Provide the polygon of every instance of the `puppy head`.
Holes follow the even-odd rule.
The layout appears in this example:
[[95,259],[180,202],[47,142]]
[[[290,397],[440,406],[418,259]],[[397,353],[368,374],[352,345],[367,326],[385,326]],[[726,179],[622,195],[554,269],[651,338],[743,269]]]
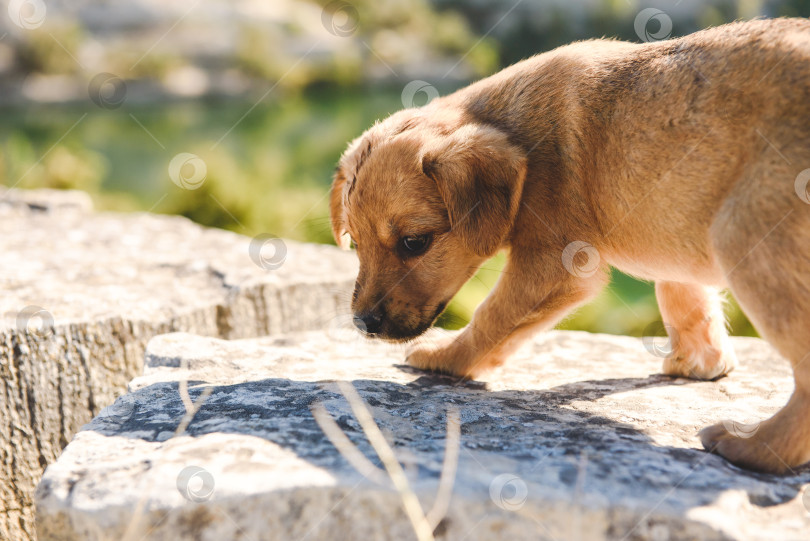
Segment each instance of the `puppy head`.
[[353,240],[360,260],[360,269],[354,291],[352,307],[357,325],[369,335],[397,341],[413,339],[429,328],[453,296],[483,262],[497,252],[509,235],[518,209],[526,168],[526,159],[521,151],[509,143],[505,134],[493,128],[475,124],[464,125],[453,131],[431,125],[428,118],[404,111],[373,127],[351,144],[339,163],[331,193],[331,213],[333,232],[339,246],[347,248]]

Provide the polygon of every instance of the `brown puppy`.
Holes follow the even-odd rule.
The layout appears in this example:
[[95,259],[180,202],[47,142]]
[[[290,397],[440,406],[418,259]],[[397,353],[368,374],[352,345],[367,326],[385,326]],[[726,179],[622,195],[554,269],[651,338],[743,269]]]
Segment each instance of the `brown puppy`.
[[761,334],[793,364],[796,388],[787,406],[745,438],[730,433],[721,422],[700,433],[705,446],[741,466],[778,473],[810,460],[810,202],[806,188],[810,165],[810,20],[784,19],[735,23],[664,42],[640,44],[601,40],[576,43],[529,59],[419,109],[404,110],[375,125],[349,146],[338,167],[330,204],[337,243],[347,246],[349,236],[357,245],[360,267],[352,306],[358,322],[371,336],[404,341],[423,333],[479,265],[501,249],[508,249],[508,263],[497,285],[456,340],[414,350],[407,359],[415,366],[470,377],[501,364],[529,334],[548,328],[576,306],[594,297],[606,283],[608,266],[654,281],[664,321],[670,328],[674,350],[664,364],[664,373],[709,380],[730,372],[737,362],[728,344],[717,288],[729,287]]

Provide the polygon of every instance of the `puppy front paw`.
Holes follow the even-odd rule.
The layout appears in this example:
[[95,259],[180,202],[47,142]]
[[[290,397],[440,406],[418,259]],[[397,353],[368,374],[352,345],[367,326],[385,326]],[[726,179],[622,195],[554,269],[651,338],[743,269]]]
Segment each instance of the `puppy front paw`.
[[464,364],[461,360],[457,358],[458,353],[453,346],[453,340],[446,337],[444,339],[434,340],[426,344],[423,343],[408,350],[406,354],[406,362],[413,367],[418,369],[439,372],[462,377],[466,377],[468,375],[461,369]]
[[480,355],[469,343],[469,338],[462,334],[452,336],[432,337],[409,350],[406,357],[406,362],[410,365],[419,369],[439,372],[468,379],[473,379],[493,364],[484,356]]
[[709,334],[707,338],[703,333],[691,332],[681,333],[675,341],[676,345],[673,352],[665,359],[663,366],[663,374],[702,380],[714,380],[731,372],[737,367],[738,363],[735,353],[722,326],[720,330]]
[[708,345],[702,348],[671,355],[664,360],[663,373],[667,375],[702,380],[714,380],[731,372],[738,364],[735,353],[731,350],[720,350]]

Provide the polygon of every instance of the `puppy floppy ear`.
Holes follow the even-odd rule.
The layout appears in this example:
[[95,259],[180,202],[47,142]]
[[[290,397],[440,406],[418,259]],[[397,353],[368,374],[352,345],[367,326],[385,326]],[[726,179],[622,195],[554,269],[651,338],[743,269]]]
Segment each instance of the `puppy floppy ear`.
[[345,225],[346,221],[344,201],[344,190],[346,187],[346,178],[340,166],[336,170],[330,193],[330,216],[333,235],[336,243],[341,249],[346,250],[350,249],[350,239],[347,233]]
[[424,174],[434,180],[447,210],[452,230],[458,233],[469,250],[483,257],[493,256],[510,232],[518,209],[526,173],[526,156],[520,149],[509,143],[506,134],[492,127],[468,124],[446,137],[440,138],[428,146],[423,155],[421,163]]
[[348,147],[340,159],[338,166],[335,172],[330,194],[330,215],[333,235],[338,246],[345,250],[349,249],[351,240],[348,235],[346,226],[347,220],[347,203],[353,189],[357,174],[359,169],[371,151],[372,143],[375,138],[372,129],[349,143]]

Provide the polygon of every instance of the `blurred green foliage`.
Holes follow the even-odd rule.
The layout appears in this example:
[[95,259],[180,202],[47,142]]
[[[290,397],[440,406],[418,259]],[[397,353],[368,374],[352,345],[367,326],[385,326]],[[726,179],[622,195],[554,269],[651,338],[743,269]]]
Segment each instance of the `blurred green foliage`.
[[36,72],[50,74],[72,74],[78,72],[79,66],[74,59],[80,44],[85,37],[82,28],[74,23],[65,22],[50,25],[47,29],[43,27],[32,29],[24,34],[25,39],[20,39],[14,50],[15,62],[19,70],[27,73]]
[[[471,30],[471,22],[464,14],[464,9],[449,8],[445,6],[438,10],[430,0],[354,0],[350,3],[357,11],[357,38],[363,41],[378,56],[393,64],[406,63],[416,54],[421,54],[425,63],[448,57],[463,57],[464,61],[473,71],[472,76],[485,76],[498,68],[498,53],[495,41]],[[335,3],[330,0],[315,0],[318,4],[324,7]]]
[[[257,105],[241,102],[187,102],[105,110],[92,106],[42,106],[4,111],[5,122],[0,126],[0,180],[7,186],[81,189],[92,193],[99,208],[115,210],[149,209],[153,212],[179,214],[206,225],[229,229],[248,235],[267,232],[291,238],[316,242],[332,242],[326,197],[335,163],[347,142],[379,118],[400,107],[399,95],[391,92],[345,93],[322,90],[305,93],[282,93]],[[185,190],[172,183],[168,173],[169,161],[181,151],[198,155],[207,165],[207,177],[197,190]]]

